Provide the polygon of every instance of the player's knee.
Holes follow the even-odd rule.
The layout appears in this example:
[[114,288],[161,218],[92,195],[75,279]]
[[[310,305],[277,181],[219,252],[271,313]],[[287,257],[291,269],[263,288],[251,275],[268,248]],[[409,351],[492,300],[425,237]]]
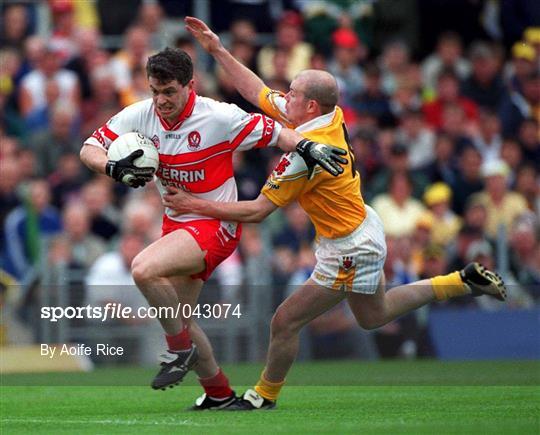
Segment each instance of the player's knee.
[[384,321],[376,314],[369,314],[371,315],[366,315],[359,317],[357,317],[357,321],[360,327],[361,327],[366,330],[371,330],[376,329],[384,325]]
[[152,268],[150,266],[147,261],[145,261],[143,257],[138,254],[134,259],[131,266],[131,272],[134,280],[136,284],[140,285],[152,280],[153,276]]
[[294,334],[294,323],[288,314],[285,309],[278,308],[273,317],[271,323],[271,336],[281,336]]

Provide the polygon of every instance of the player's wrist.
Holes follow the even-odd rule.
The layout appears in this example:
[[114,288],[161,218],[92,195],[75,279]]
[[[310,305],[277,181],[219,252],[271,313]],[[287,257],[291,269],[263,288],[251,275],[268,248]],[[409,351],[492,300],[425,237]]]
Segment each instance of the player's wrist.
[[232,56],[227,50],[220,42],[216,47],[212,48],[209,49],[209,54],[213,57],[214,57],[216,61],[224,67],[225,67],[227,61],[227,57]]
[[214,45],[209,47],[209,54],[213,55],[217,55],[222,54],[227,51],[225,49],[225,48],[221,42],[220,40],[218,43]]
[[110,177],[118,181],[117,178],[117,164],[118,162],[113,160],[109,160],[106,162],[105,169],[105,174]]
[[193,197],[189,197],[188,202],[189,208],[196,214],[205,214],[203,213],[207,211],[205,205],[205,201],[198,198]]
[[305,160],[309,159],[309,160],[313,159],[310,152],[314,142],[304,138],[297,143],[295,148],[297,153]]

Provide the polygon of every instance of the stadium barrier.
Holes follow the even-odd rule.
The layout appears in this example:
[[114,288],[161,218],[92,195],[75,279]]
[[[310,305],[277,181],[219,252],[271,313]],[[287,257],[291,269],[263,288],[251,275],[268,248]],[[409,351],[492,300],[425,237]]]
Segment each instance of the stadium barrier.
[[525,310],[512,310],[488,311],[476,309],[449,309],[431,310],[429,317],[429,331],[438,358],[446,360],[508,359],[540,359],[540,308],[534,308]]

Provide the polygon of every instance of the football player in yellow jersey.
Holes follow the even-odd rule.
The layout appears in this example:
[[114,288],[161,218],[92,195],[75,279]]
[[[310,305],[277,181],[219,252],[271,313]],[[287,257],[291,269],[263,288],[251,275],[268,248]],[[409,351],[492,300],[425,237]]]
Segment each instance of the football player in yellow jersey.
[[[271,322],[271,336],[266,365],[256,386],[225,408],[231,410],[269,409],[274,407],[287,373],[296,357],[299,331],[306,324],[344,299],[348,302],[360,326],[369,329],[377,328],[414,309],[433,301],[470,293],[477,295],[487,294],[501,300],[505,299],[505,288],[501,277],[473,262],[462,270],[385,291],[383,267],[386,256],[386,245],[381,221],[374,211],[364,204],[360,192],[360,178],[354,168],[352,153],[349,157],[351,163],[340,176],[334,177],[317,168],[311,173],[303,159],[293,152],[285,155],[270,176],[259,197],[255,200],[227,203],[207,201],[172,188],[164,198],[164,204],[179,213],[194,212],[225,220],[248,222],[259,222],[277,208],[298,200],[313,222],[317,233],[316,266],[311,277],[279,306]],[[341,109],[337,106],[338,91],[335,79],[328,72],[309,70],[300,73],[293,81],[286,96],[268,89],[258,77],[235,59],[222,45],[218,37],[201,20],[186,17],[187,29],[233,78],[237,88],[244,97],[280,122],[293,127],[308,139],[348,149],[348,139]]]

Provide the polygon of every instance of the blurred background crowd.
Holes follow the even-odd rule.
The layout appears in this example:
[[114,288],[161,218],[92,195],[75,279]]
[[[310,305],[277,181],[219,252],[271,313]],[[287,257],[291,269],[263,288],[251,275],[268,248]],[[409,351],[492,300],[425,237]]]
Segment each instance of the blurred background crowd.
[[[387,236],[388,254],[385,270],[390,287],[449,272],[475,260],[499,271],[508,283],[509,299],[506,305],[464,297],[447,304],[488,309],[533,307],[540,299],[540,72],[540,2],[533,0],[262,0],[242,1],[47,0],[2,2],[0,40],[0,266],[2,270],[2,305],[13,304],[12,322],[25,324],[32,340],[39,338],[38,306],[50,288],[42,284],[61,265],[71,285],[67,302],[79,304],[115,301],[134,306],[145,304],[138,292],[121,287],[133,284],[128,266],[136,254],[160,235],[162,208],[155,186],[132,191],[108,178],[92,174],[80,164],[78,153],[85,138],[125,106],[150,97],[144,69],[147,56],[168,45],[185,49],[194,59],[196,93],[236,104],[248,111],[258,111],[239,96],[232,82],[186,34],[181,18],[188,14],[204,19],[221,36],[233,55],[263,78],[270,87],[286,92],[294,75],[306,68],[326,69],[336,76],[366,201],[381,215]],[[217,270],[202,300],[245,301],[254,288],[266,288],[266,312],[272,312],[293,286],[306,280],[314,265],[313,228],[303,210],[295,203],[273,215],[260,225],[246,225],[239,250]],[[438,303],[383,327],[374,334],[364,355],[431,356],[433,351],[426,328],[428,311],[441,308]],[[305,348],[312,357],[353,356],[358,331],[346,305],[340,305],[311,323]],[[254,199],[280,155],[274,150],[263,150],[234,155],[240,199]],[[10,340],[4,319],[4,341]],[[102,285],[117,285],[105,291]]]

